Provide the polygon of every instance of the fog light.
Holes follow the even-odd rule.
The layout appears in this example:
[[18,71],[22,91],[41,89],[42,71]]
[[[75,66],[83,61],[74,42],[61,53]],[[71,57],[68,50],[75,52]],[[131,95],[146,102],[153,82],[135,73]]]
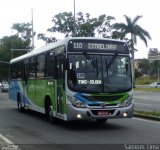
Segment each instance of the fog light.
[[81,114],[77,114],[77,118],[80,119],[82,118],[82,115]]
[[123,116],[126,117],[128,116],[128,113],[123,113]]

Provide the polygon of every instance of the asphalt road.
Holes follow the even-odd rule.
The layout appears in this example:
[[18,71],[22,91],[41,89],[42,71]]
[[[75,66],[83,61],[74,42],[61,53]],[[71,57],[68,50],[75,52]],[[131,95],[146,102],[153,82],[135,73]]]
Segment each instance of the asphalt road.
[[134,97],[135,109],[138,110],[149,111],[153,111],[160,112],[160,93],[156,92],[134,92]]
[[[39,149],[39,150],[43,149],[47,150],[48,149],[84,149],[92,150],[97,149],[106,149],[106,147],[110,147],[109,150],[115,149],[124,150],[129,146],[134,144],[152,144],[160,147],[160,122],[151,121],[135,118],[130,119],[108,120],[108,122],[102,125],[98,124],[95,122],[78,122],[66,123],[62,121],[55,125],[50,123],[45,120],[44,116],[37,113],[32,112],[26,113],[20,113],[17,111],[16,104],[11,101],[9,101],[7,95],[1,92],[0,97],[0,133],[2,134],[11,141],[16,144],[21,144],[18,146],[22,149],[30,150],[35,149],[33,150]],[[102,145],[104,144],[115,144],[113,145]],[[118,146],[121,148],[114,148]],[[120,143],[122,145],[116,145]]]

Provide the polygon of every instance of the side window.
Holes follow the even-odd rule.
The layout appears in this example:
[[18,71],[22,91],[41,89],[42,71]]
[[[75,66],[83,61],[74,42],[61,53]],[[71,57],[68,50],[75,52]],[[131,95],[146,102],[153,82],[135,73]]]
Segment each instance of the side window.
[[48,53],[47,51],[46,58],[46,75],[44,76],[49,77],[53,77],[54,75],[54,52],[53,51],[49,51]]
[[23,64],[24,62],[23,73],[23,77],[27,77],[28,79],[29,73],[29,59],[28,59],[24,60]]
[[30,78],[34,78],[36,75],[36,57],[32,57],[31,59],[30,57],[29,69],[30,67],[29,72],[29,76]]
[[10,69],[10,75],[12,79],[16,79],[17,77],[17,64],[11,64]]
[[37,58],[37,77],[44,77],[45,67],[45,54],[40,54]]
[[57,75],[58,79],[62,79],[63,77],[63,57],[61,54],[60,56],[56,56],[56,62],[57,66],[56,64],[57,70]]
[[23,62],[19,62],[17,65],[17,78],[22,78],[23,68]]

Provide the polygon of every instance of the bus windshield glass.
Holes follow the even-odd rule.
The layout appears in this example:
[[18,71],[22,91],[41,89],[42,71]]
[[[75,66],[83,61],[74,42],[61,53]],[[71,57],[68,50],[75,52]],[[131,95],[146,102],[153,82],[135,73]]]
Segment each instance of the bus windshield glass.
[[108,55],[104,55],[82,54],[75,54],[77,55],[70,54],[68,58],[69,58],[69,63],[68,80],[68,84],[71,89],[75,91],[90,92],[98,93],[101,92],[114,92],[112,93],[117,92],[127,91],[131,89],[132,87],[132,83],[130,59],[128,56]]

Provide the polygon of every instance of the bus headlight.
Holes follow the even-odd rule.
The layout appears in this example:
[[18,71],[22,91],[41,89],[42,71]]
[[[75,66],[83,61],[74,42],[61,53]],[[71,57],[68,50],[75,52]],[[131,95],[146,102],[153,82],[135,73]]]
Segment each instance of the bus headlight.
[[82,102],[76,98],[71,96],[67,96],[68,100],[72,103],[72,105],[78,108],[86,108],[86,105]]
[[124,102],[120,104],[120,107],[125,107],[129,106],[132,102],[133,100],[133,96],[129,96]]

